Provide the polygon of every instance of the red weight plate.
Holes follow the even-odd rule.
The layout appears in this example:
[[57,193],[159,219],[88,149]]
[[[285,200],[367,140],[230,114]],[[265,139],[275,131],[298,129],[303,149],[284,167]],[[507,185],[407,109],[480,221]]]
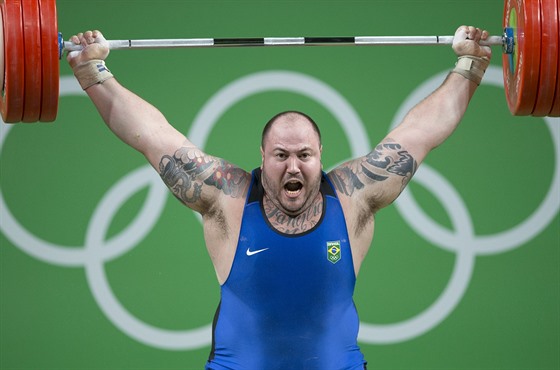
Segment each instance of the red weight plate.
[[[560,117],[560,57],[559,57],[557,66],[556,87],[553,102],[553,106],[548,116],[555,117]],[[558,30],[558,34],[560,34],[560,1],[557,1],[557,7],[556,12],[557,10]]]
[[558,4],[557,0],[541,0],[541,24],[542,28],[541,41],[541,51],[540,74],[539,82],[535,106],[532,113],[533,116],[545,116],[549,114],[552,108],[556,87],[558,68],[559,49],[558,14],[557,10]]
[[27,123],[38,122],[41,109],[42,85],[42,75],[41,36],[41,32],[39,16],[39,5],[37,0],[27,0],[22,2],[22,10],[25,62],[25,78],[24,103],[22,121]]
[[40,11],[42,46],[42,104],[41,108],[40,121],[45,122],[50,122],[55,121],[58,109],[59,87],[59,50],[56,5],[55,0],[38,0]]
[[539,79],[540,64],[541,32],[540,5],[539,0],[506,0],[503,23],[504,27],[513,27],[515,36],[515,50],[513,55],[503,54],[505,92],[510,111],[515,115],[530,115],[535,105]]
[[4,122],[9,123],[21,122],[24,103],[24,85],[25,79],[24,62],[24,50],[21,0],[9,0],[0,4],[3,19],[4,55],[4,82],[0,99],[0,111]]

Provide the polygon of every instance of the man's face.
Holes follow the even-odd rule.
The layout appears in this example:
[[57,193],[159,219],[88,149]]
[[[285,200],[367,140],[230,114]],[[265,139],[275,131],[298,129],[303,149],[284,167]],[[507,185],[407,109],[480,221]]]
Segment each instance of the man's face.
[[318,135],[314,130],[311,124],[303,117],[290,118],[292,119],[280,118],[273,124],[265,138],[261,149],[262,161],[262,180],[264,189],[269,199],[282,211],[291,216],[299,215],[310,206],[319,192],[321,177],[321,153],[322,149]]

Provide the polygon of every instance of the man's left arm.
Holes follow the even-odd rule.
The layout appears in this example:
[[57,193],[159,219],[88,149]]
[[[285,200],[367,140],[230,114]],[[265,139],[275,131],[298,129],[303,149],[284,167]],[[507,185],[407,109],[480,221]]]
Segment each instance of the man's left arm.
[[454,36],[453,48],[459,59],[455,67],[440,87],[409,111],[400,125],[391,131],[374,150],[365,156],[345,163],[333,170],[329,175],[341,197],[348,196],[354,204],[367,204],[368,211],[372,214],[393,202],[406,186],[428,153],[447,139],[458,126],[476,89],[480,83],[491,57],[490,47],[480,45],[479,41],[488,38],[487,32],[475,27],[460,26]]
[[458,57],[457,65],[448,76],[442,85],[428,97],[418,104],[406,115],[401,124],[388,134],[384,141],[393,141],[399,144],[409,152],[419,165],[430,151],[441,144],[452,134],[459,124],[476,89],[480,84],[491,57],[491,50],[489,46],[481,46],[478,41],[488,39],[488,33],[478,28],[466,26],[461,26],[455,33],[453,44],[453,49]]

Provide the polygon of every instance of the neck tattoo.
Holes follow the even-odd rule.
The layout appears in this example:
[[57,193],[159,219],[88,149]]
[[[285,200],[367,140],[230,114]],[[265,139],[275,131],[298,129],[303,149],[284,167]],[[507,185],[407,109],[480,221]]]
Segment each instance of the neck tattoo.
[[310,206],[304,211],[296,216],[290,216],[278,209],[270,199],[265,195],[263,199],[263,204],[265,215],[272,226],[279,231],[286,234],[299,234],[307,231],[313,228],[320,220],[323,210],[323,197],[319,193]]

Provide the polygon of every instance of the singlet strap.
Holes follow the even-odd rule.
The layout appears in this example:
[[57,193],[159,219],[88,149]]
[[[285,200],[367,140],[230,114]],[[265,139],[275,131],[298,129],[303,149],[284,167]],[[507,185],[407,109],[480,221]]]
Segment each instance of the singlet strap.
[[255,202],[259,202],[263,198],[264,194],[264,189],[261,183],[261,168],[257,168],[252,171],[252,178],[251,185],[247,199],[246,205]]

